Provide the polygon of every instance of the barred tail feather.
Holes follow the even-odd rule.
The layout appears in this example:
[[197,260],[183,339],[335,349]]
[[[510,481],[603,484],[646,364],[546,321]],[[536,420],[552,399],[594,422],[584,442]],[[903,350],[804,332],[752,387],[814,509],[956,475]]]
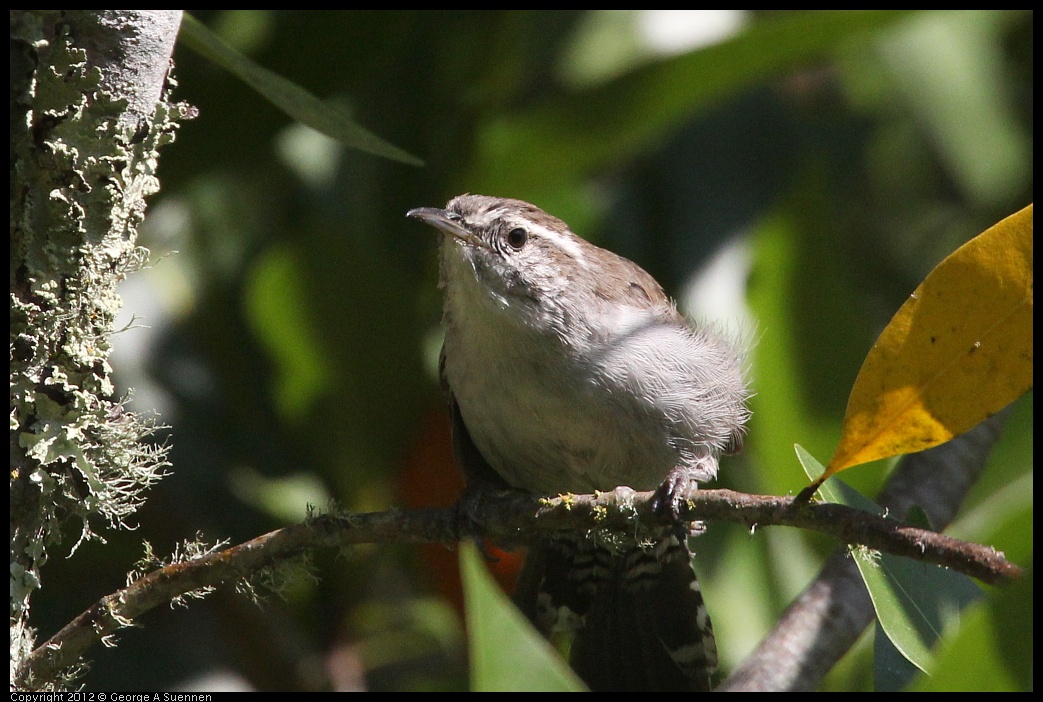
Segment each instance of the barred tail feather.
[[515,599],[545,635],[563,631],[573,636],[570,659],[575,670],[593,690],[710,690],[710,677],[717,664],[716,646],[708,614],[692,567],[688,546],[672,535],[666,535],[652,547],[634,547],[618,555],[588,541],[560,538],[533,549]]

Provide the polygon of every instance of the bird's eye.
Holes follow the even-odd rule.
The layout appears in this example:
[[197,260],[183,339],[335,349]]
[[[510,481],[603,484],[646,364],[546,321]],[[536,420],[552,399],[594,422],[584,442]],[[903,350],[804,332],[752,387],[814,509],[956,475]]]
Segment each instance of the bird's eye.
[[528,235],[526,231],[522,228],[516,228],[507,233],[506,240],[508,245],[515,250],[519,250],[523,248],[527,241]]

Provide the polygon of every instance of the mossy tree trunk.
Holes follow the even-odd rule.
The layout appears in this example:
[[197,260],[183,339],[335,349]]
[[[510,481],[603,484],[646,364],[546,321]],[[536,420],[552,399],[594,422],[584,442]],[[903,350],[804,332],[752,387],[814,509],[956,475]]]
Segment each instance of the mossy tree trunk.
[[13,689],[61,689],[65,679],[26,679],[20,665],[34,646],[35,633],[29,625],[30,597],[43,583],[41,568],[69,522],[81,524],[78,542],[94,537],[97,525],[119,526],[142,503],[144,491],[163,475],[165,449],[147,443],[154,424],[126,410],[111,381],[110,338],[121,303],[115,285],[146,260],[148,252],[136,244],[136,228],[144,216],[146,197],[157,191],[157,148],[172,140],[177,119],[188,116],[188,107],[167,102],[171,56],[181,17],[181,11],[111,11],[12,11],[10,18],[11,79],[10,96],[10,291],[11,321],[10,344],[11,665]]

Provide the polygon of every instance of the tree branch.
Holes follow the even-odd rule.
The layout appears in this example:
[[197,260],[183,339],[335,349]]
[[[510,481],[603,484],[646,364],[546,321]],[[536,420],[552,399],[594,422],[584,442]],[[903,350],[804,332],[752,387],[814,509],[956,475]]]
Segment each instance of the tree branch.
[[[244,579],[316,548],[339,547],[364,543],[455,543],[461,537],[459,512],[455,507],[374,513],[345,516],[325,515],[259,537],[239,545],[155,570],[93,605],[31,654],[17,674],[19,684],[32,688],[32,679],[49,679],[66,667],[73,666],[90,647],[156,606],[202,588]],[[795,498],[751,495],[725,490],[693,490],[682,512],[684,519],[729,521],[749,526],[787,525],[823,531],[844,541],[947,566],[994,584],[1016,577],[1020,570],[992,549],[901,524],[896,520],[833,504],[796,504]],[[650,504],[653,493],[619,488],[607,493],[542,498],[516,492],[485,493],[471,507],[480,532],[498,541],[519,543],[539,534],[563,529],[587,531],[624,530],[632,534],[636,526],[669,525],[668,519],[653,513]]]

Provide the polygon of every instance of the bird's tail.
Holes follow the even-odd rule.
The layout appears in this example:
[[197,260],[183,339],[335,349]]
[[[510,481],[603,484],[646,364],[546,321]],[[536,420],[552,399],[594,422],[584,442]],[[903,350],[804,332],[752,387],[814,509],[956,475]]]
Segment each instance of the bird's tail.
[[514,599],[546,637],[562,633],[571,637],[570,663],[592,690],[709,690],[717,661],[717,649],[709,618],[692,565],[687,541],[677,537],[674,531],[664,531],[652,544],[614,549],[576,537],[557,537],[532,548]]

